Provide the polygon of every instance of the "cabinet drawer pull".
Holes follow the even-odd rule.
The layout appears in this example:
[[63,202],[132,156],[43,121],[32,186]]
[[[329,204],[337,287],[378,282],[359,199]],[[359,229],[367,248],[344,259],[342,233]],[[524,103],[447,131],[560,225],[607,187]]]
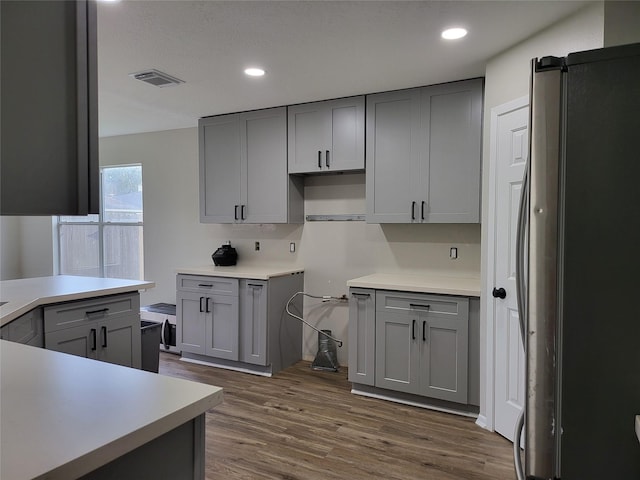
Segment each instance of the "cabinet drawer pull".
[[203,287],[212,288],[213,285],[211,284],[198,284],[199,287]]
[[424,220],[425,218],[425,201],[422,201],[421,204],[421,220]]
[[372,295],[369,293],[365,293],[355,292],[350,293],[354,296],[370,297]]
[[318,154],[318,168],[321,168],[322,164],[321,163],[321,152],[319,149]]
[[95,328],[92,328],[90,331],[91,338],[92,342],[91,351],[95,351],[97,347],[97,340],[96,335],[97,333]]
[[412,320],[412,340],[414,340],[416,339],[415,334],[415,329],[416,319]]
[[424,342],[426,342],[426,321],[423,321],[422,336],[423,343]]
[[252,284],[248,283],[247,286],[250,287],[256,287],[254,288],[262,287],[262,285],[260,284]]
[[426,309],[426,310],[430,309],[430,305],[426,305],[410,303],[410,305],[409,303],[410,308],[414,309],[419,308]]
[[416,203],[417,202],[413,201],[411,207],[411,219],[413,220],[417,219],[415,217],[415,209]]
[[102,325],[101,330],[102,344],[102,348],[106,348],[107,346],[107,327]]
[[101,309],[92,311],[86,311],[85,313],[86,315],[90,315],[100,313],[105,313],[109,311],[109,308],[105,308]]
[[327,168],[331,167],[330,166],[330,151],[328,150],[326,150],[325,157],[325,163]]

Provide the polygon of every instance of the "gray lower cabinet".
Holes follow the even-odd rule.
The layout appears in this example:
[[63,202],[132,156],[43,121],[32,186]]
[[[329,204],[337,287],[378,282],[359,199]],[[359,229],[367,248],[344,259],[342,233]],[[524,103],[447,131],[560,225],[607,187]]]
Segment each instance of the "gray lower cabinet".
[[480,213],[482,100],[483,82],[481,78],[445,84],[367,95],[366,141],[367,155],[366,183],[367,197],[367,221],[373,223],[480,223]]
[[349,380],[354,383],[463,404],[468,404],[469,366],[469,299],[465,297],[423,294],[351,288],[350,293],[350,307],[349,330],[350,345]]
[[0,126],[2,169],[0,180],[0,215],[85,215],[99,211],[98,112],[97,73],[97,6],[95,1],[4,1],[0,1],[0,15],[2,38],[2,53],[1,57],[2,85],[1,89],[2,121]]
[[124,294],[85,300],[55,304],[44,307],[44,346],[48,349],[135,368],[141,368],[141,339],[139,309],[139,293]]
[[286,107],[268,109],[202,118],[198,122],[200,183],[200,221],[204,223],[301,223],[303,219],[303,185],[302,180],[287,176],[287,126]]
[[[177,276],[177,343],[184,358],[214,363],[219,366],[245,369],[259,373],[274,373],[302,359],[302,323],[284,313],[286,303],[294,293],[303,289],[303,273],[263,280],[245,279],[181,274]],[[296,311],[302,311],[301,301],[297,300],[292,304]]]
[[43,309],[39,307],[32,310],[26,313],[0,328],[0,339],[6,340],[38,347],[44,347],[43,324]]
[[341,172],[353,170],[363,170],[365,166],[364,143],[364,131],[365,113],[364,96],[359,96],[288,106],[288,173],[293,174]]
[[350,382],[373,386],[375,382],[375,335],[376,331],[375,318],[375,298],[374,291],[366,289],[351,288],[349,292],[349,323],[348,327],[349,349],[349,359],[348,378]]

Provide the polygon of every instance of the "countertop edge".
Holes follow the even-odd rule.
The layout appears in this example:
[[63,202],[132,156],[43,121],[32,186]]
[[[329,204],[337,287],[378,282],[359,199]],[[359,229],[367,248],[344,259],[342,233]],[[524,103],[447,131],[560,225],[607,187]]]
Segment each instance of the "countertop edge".
[[267,280],[274,278],[295,274],[304,273],[304,268],[300,267],[257,266],[244,266],[218,267],[214,265],[209,266],[189,267],[183,267],[175,270],[175,274],[196,275],[218,277],[231,278],[261,280]]
[[[137,285],[122,286],[101,288],[97,290],[89,290],[78,292],[72,292],[63,294],[38,297],[33,299],[25,299],[13,301],[9,301],[3,306],[5,310],[11,309],[9,312],[0,314],[0,326],[3,326],[35,308],[45,305],[70,301],[79,300],[96,297],[100,297],[117,294],[145,290],[155,287],[155,282],[142,282]],[[14,308],[16,304],[20,305]]]
[[167,416],[145,426],[129,434],[73,460],[47,473],[47,478],[55,479],[76,478],[87,474],[101,467],[165,434],[222,403],[223,397],[223,389],[218,386],[216,391],[198,401],[191,404]]
[[422,276],[407,274],[374,274],[346,281],[347,287],[410,292],[466,296],[471,297],[480,297],[481,293],[481,284],[479,279],[462,277],[428,276]]

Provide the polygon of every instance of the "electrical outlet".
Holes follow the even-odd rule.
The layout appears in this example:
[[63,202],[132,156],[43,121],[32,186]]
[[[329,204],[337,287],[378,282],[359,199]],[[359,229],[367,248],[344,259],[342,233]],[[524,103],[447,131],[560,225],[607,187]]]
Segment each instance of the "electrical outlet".
[[290,253],[295,253],[296,247],[295,242],[291,242],[290,245],[289,249]]
[[260,243],[259,241],[255,241],[255,251],[259,251],[260,249]]
[[457,259],[458,257],[458,251],[457,247],[451,247],[450,250],[450,258],[453,259]]

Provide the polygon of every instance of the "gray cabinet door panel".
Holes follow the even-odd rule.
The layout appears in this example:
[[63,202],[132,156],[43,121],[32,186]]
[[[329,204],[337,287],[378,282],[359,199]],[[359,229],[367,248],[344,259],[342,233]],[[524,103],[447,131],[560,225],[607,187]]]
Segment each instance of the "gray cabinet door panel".
[[288,113],[289,123],[288,149],[289,153],[288,173],[307,173],[320,171],[322,167],[329,134],[328,130],[329,126],[326,110],[322,102],[291,106]]
[[379,94],[367,96],[367,114],[366,131],[367,153],[366,185],[367,221],[379,223],[408,223],[412,221],[412,204],[415,200],[414,195],[419,177],[419,141],[420,127],[419,102],[420,88]]
[[237,212],[241,203],[241,185],[240,132],[238,126],[238,114],[210,118],[201,120],[199,124],[200,184],[200,222],[219,223],[231,223],[235,221]]
[[426,201],[424,221],[435,223],[451,222],[456,223],[479,223],[482,105],[482,79],[423,88],[421,111],[424,126],[428,126],[429,145],[424,163],[425,167],[421,176],[426,179],[423,192],[420,196],[420,201]]
[[421,365],[420,369],[421,377],[421,390],[423,395],[450,401],[467,404],[468,376],[468,325],[467,318],[463,315],[452,318],[445,316],[431,314],[426,316],[420,327],[425,327],[425,340],[422,344]]
[[98,359],[107,362],[134,368],[141,368],[141,340],[140,323],[133,321],[131,317],[124,317],[111,320],[100,324],[98,334]]
[[241,114],[240,129],[241,139],[241,168],[246,169],[242,174],[242,178],[246,178],[246,182],[242,182],[242,201],[245,211],[241,212],[243,220],[250,223],[287,223],[288,203],[287,191],[288,185],[287,162],[287,138],[286,107],[281,108],[271,109]]
[[177,291],[177,316],[176,341],[179,350],[194,353],[205,354],[206,319],[203,310],[204,295],[195,293]]
[[365,168],[364,147],[364,119],[365,115],[364,96],[335,100],[327,102],[330,110],[330,127],[331,131],[329,135],[329,157],[324,151],[324,168],[329,171],[361,170]]
[[97,358],[97,344],[98,328],[96,324],[90,325],[82,325],[62,330],[58,330],[51,332],[45,334],[45,348],[51,350],[70,354],[87,358]]
[[206,341],[204,353],[209,356],[235,361],[239,360],[239,322],[238,297],[215,295],[205,298],[206,327]]
[[349,300],[349,328],[348,332],[349,344],[349,364],[348,375],[351,382],[374,386],[375,382],[375,296],[375,290],[351,288]]
[[376,349],[375,386],[410,393],[419,393],[419,365],[417,359],[418,349],[416,324],[415,320],[405,314],[389,313],[376,313]]
[[268,307],[267,303],[268,293],[267,291],[268,285],[265,281],[242,280],[240,290],[241,306],[240,313],[241,361],[248,363],[265,366],[268,364],[267,345],[267,315]]

